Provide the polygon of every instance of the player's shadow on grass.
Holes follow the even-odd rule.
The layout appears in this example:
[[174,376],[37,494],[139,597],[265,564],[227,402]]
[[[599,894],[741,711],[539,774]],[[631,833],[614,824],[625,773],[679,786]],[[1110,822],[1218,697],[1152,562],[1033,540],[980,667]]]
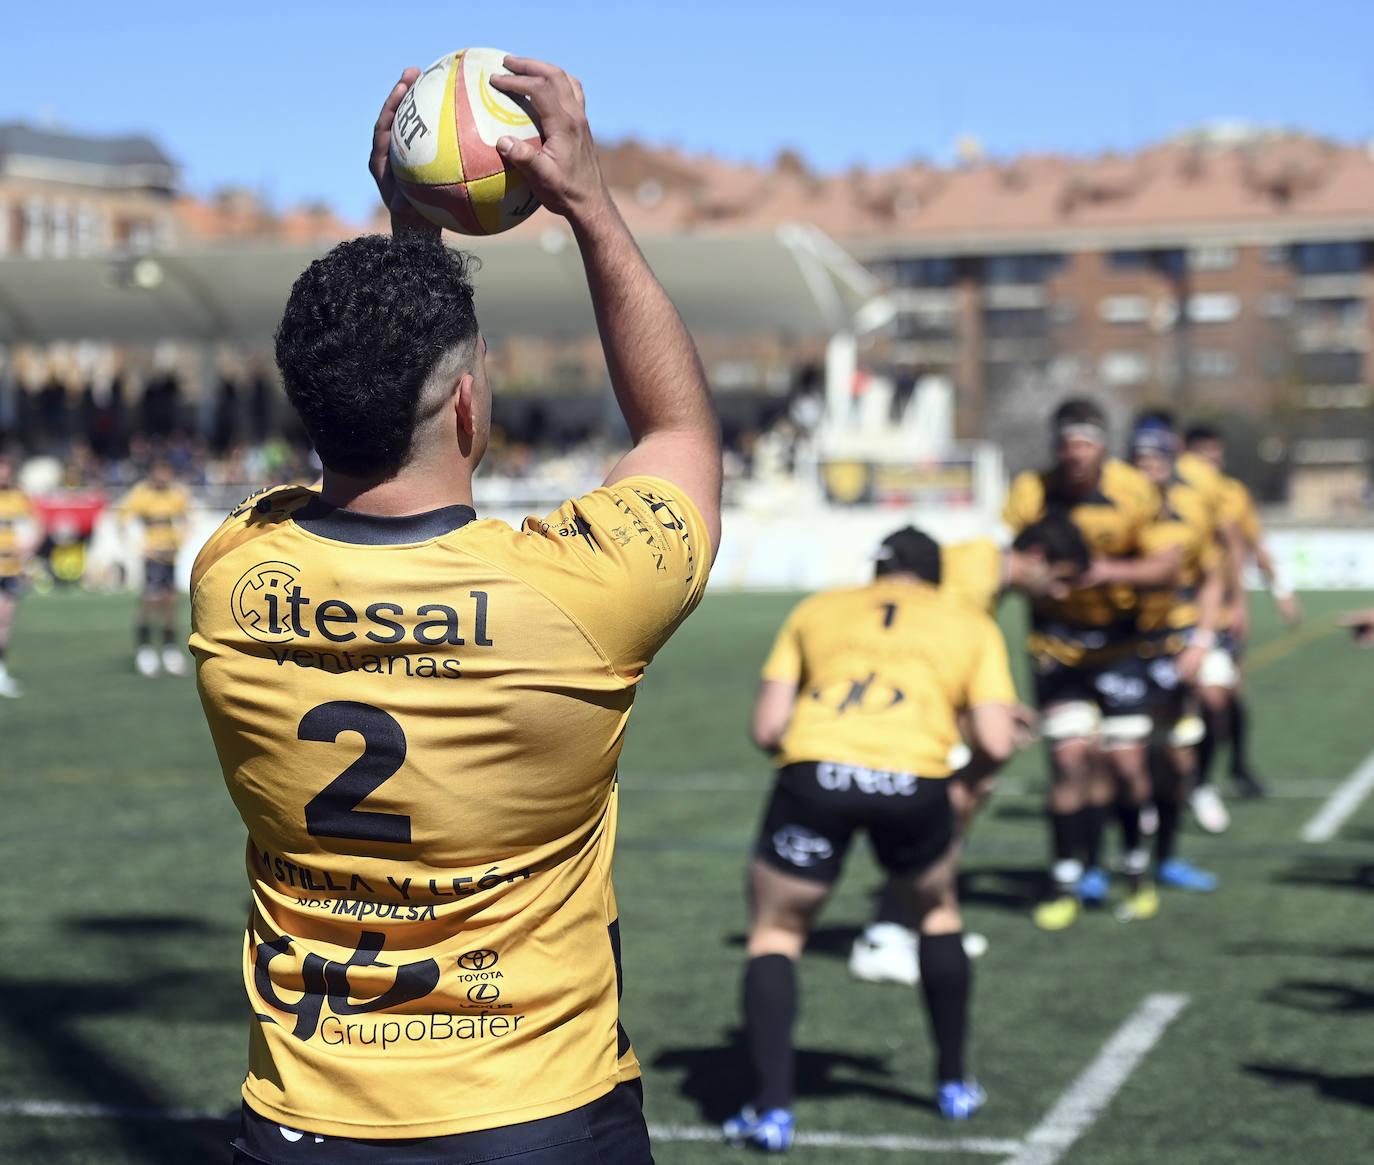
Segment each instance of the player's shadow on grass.
[[1374,1010],[1374,991],[1346,983],[1312,980],[1288,980],[1261,996],[1265,1002],[1321,1014],[1340,1014]]
[[1308,944],[1270,940],[1255,940],[1231,944],[1222,949],[1229,955],[1244,956],[1256,955],[1264,957],[1283,956],[1330,959],[1374,960],[1374,946],[1341,946],[1326,944]]
[[[664,1049],[652,1062],[655,1069],[686,1072],[678,1093],[696,1103],[706,1122],[717,1125],[751,1099],[753,1076],[743,1031],[737,1028],[728,1033],[729,1042],[721,1045]],[[933,1096],[888,1083],[894,1074],[882,1056],[799,1048],[795,1052],[795,1095],[799,1098],[822,1098],[859,1095],[935,1109]]]
[[1044,897],[1047,889],[1046,873],[1042,867],[992,866],[978,866],[961,870],[958,880],[959,896],[961,904],[995,908],[1019,914],[1024,913]]
[[1374,1108],[1374,1075],[1341,1076],[1292,1068],[1280,1065],[1247,1064],[1242,1067],[1248,1073],[1267,1079],[1276,1085],[1313,1085],[1320,1096],[1330,1099]]
[[1374,891],[1374,863],[1354,861],[1349,859],[1321,858],[1314,857],[1301,860],[1290,869],[1276,875],[1273,880],[1284,884],[1313,886],[1334,889],[1348,889],[1363,892]]

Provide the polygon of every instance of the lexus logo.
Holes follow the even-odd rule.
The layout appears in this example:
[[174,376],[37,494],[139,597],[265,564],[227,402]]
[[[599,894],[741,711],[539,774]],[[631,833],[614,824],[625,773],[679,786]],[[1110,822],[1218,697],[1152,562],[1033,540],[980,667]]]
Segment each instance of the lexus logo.
[[494,985],[490,983],[480,983],[470,988],[467,993],[467,997],[470,1002],[483,1004],[494,1003],[500,996],[500,990]]
[[473,950],[465,953],[457,958],[457,963],[460,968],[470,971],[479,971],[488,969],[497,963],[499,956],[494,950]]

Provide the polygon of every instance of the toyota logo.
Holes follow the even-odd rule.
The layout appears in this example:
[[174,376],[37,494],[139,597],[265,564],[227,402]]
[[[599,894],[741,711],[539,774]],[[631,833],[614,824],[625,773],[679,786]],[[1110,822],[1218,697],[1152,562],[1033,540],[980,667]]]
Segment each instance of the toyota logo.
[[496,964],[499,956],[494,950],[473,950],[465,953],[457,958],[457,964],[460,968],[470,971],[479,971],[488,969]]

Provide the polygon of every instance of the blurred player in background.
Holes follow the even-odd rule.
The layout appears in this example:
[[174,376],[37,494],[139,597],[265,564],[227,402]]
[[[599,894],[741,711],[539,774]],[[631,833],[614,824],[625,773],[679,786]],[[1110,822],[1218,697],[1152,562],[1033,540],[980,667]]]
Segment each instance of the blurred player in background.
[[1179,440],[1167,419],[1156,415],[1143,418],[1130,435],[1131,462],[1159,489],[1163,501],[1157,520],[1142,533],[1140,550],[1146,557],[1175,547],[1182,558],[1176,580],[1170,585],[1137,587],[1137,623],[1155,723],[1153,779],[1145,789],[1124,790],[1118,805],[1125,841],[1124,869],[1129,881],[1129,895],[1116,914],[1124,921],[1154,917],[1159,904],[1153,883],[1146,877],[1149,858],[1142,846],[1141,807],[1151,799],[1157,814],[1154,876],[1160,884],[1198,891],[1214,890],[1216,877],[1173,855],[1180,816],[1196,770],[1195,748],[1203,732],[1193,692],[1205,655],[1214,645],[1224,586],[1221,549],[1214,522],[1215,508],[1207,492],[1178,475],[1176,464]]
[[24,543],[26,527],[32,523],[35,511],[27,496],[18,486],[13,461],[6,455],[0,454],[0,697],[17,698],[22,694],[20,686],[8,670],[7,654],[16,607],[26,583]]
[[[188,665],[177,628],[180,597],[175,578],[176,557],[185,537],[190,498],[184,486],[176,480],[171,463],[162,457],[153,461],[148,478],[136,484],[121,502],[116,513],[122,530],[134,519],[141,524],[144,578],[136,625],[137,646],[135,660],[137,671],[145,677],[155,676],[161,667],[176,677],[186,673]],[[161,652],[153,643],[155,624],[161,638]]]
[[[1066,516],[1056,513],[1032,524],[1018,534],[1011,547],[1003,547],[990,537],[941,546],[941,591],[995,617],[1002,595],[1015,591],[1030,598],[1067,596],[1072,580],[1087,570],[1091,559],[1080,532]],[[853,942],[848,963],[851,974],[860,980],[914,985],[919,980],[918,935],[904,909],[907,895],[889,879],[882,890],[875,918]],[[995,776],[988,771],[972,781],[962,769],[972,755],[961,739],[950,759],[955,771],[950,780],[950,797],[957,816],[961,838],[967,835],[973,819],[995,787]],[[1014,709],[1019,748],[1030,744],[1039,718],[1032,710],[1018,703]],[[970,957],[977,957],[987,950],[987,940],[979,934],[965,934],[965,948]]]
[[1149,786],[1147,744],[1153,727],[1150,686],[1139,651],[1135,588],[1170,586],[1176,579],[1183,556],[1176,546],[1144,554],[1143,534],[1159,515],[1159,490],[1134,467],[1107,455],[1107,426],[1103,410],[1092,400],[1077,398],[1061,403],[1050,421],[1055,464],[1045,471],[1020,473],[1011,484],[1004,512],[1005,523],[1016,533],[1052,513],[1066,515],[1079,529],[1094,558],[1064,597],[1045,596],[1032,602],[1029,648],[1037,703],[1051,771],[1049,810],[1053,856],[1051,896],[1034,910],[1033,920],[1043,929],[1060,931],[1078,919],[1080,902],[1101,904],[1110,887],[1101,863],[1103,824],[1120,787],[1138,798]]
[[774,755],[777,771],[749,870],[750,927],[743,990],[744,1021],[757,1084],[753,1102],[723,1125],[727,1139],[774,1151],[786,1150],[793,1138],[794,1028],[797,1011],[796,965],[815,917],[831,892],[855,831],[866,830],[881,865],[904,887],[918,930],[922,990],[937,1051],[937,1105],[946,1119],[967,1120],[984,1102],[983,1090],[966,1073],[964,1058],[971,977],[957,895],[958,829],[949,794],[950,751],[960,741],[959,714],[967,713],[973,779],[1002,765],[1015,749],[1014,692],[1003,637],[987,614],[939,592],[941,551],[931,538],[907,526],[884,541],[872,584],[820,593],[798,605],[783,625],[764,666],[751,727],[756,744]]
[[579,83],[551,64],[508,56],[492,87],[529,101],[544,136],[540,145],[502,136],[497,147],[548,210],[567,219],[577,244],[613,388],[633,442],[600,487],[516,528],[473,511],[472,478],[488,447],[493,396],[466,262],[397,192],[387,152],[398,110],[420,72],[406,69],[374,125],[370,167],[392,219],[392,235],[349,239],[312,264],[294,284],[275,340],[284,386],[324,465],[322,489],[276,488],[243,504],[199,552],[193,574],[193,638],[201,697],[230,793],[247,828],[251,900],[243,973],[253,1015],[235,1161],[282,1164],[475,1162],[646,1165],[652,1161],[635,1050],[619,1022],[620,930],[611,875],[618,809],[618,761],[637,686],[654,655],[700,600],[719,533],[720,433],[693,340],[619,215],[602,178]]
[[1227,519],[1235,525],[1239,539],[1230,557],[1227,578],[1228,589],[1221,619],[1218,643],[1204,662],[1200,687],[1207,733],[1199,749],[1198,788],[1209,789],[1215,753],[1221,741],[1230,741],[1230,773],[1235,790],[1243,797],[1263,797],[1265,788],[1250,766],[1248,751],[1248,707],[1243,690],[1240,663],[1250,629],[1249,597],[1241,574],[1252,557],[1283,621],[1296,625],[1302,618],[1301,605],[1266,548],[1255,502],[1248,488],[1238,479],[1225,475],[1226,453],[1224,437],[1218,428],[1198,423],[1186,431],[1187,452],[1213,466],[1222,476]]

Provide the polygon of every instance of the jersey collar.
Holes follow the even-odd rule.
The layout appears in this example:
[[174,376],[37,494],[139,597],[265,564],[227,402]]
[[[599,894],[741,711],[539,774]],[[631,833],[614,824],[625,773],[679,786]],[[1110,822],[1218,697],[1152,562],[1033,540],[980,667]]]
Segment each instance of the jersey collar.
[[310,533],[335,541],[371,546],[412,544],[431,540],[456,531],[477,517],[475,510],[468,505],[456,505],[416,514],[399,516],[374,515],[336,507],[316,496],[292,515],[295,522]]

